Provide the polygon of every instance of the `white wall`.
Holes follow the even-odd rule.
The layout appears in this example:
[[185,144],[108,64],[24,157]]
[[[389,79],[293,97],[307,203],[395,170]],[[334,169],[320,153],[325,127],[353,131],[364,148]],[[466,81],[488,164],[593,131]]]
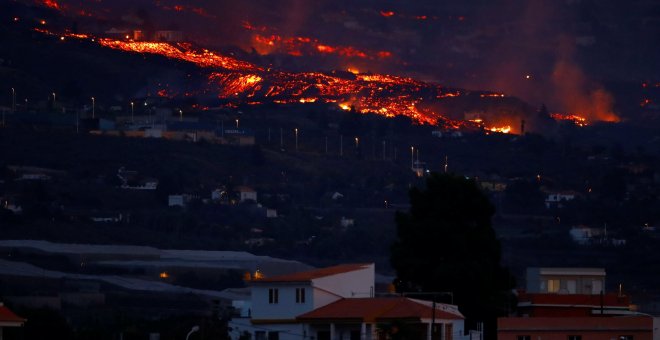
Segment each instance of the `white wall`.
[[374,264],[366,265],[364,269],[354,271],[320,278],[313,281],[314,286],[336,294],[346,298],[362,298],[369,297],[373,292],[375,281],[375,271]]
[[[313,294],[311,286],[302,284],[297,285],[293,284],[289,285],[273,284],[274,285],[252,286],[252,319],[293,319],[297,316],[313,309]],[[296,303],[296,288],[305,288],[305,303]],[[278,289],[278,303],[269,304],[269,289]]]

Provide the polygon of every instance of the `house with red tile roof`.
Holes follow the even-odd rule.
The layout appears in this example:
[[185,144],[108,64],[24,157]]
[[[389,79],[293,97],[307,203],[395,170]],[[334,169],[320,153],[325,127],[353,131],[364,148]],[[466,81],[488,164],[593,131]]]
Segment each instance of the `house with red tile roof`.
[[505,340],[589,340],[593,339],[632,340],[660,340],[660,333],[658,329],[660,319],[637,312],[629,297],[621,291],[614,293],[604,293],[605,279],[605,270],[601,268],[528,268],[526,290],[519,292],[517,315],[498,319],[498,339]]
[[21,327],[25,323],[26,319],[21,318],[8,308],[0,301],[0,340],[3,339],[3,329],[7,327]]
[[237,339],[247,336],[256,340],[315,339],[319,340],[354,339],[379,339],[387,333],[408,332],[416,335],[411,339],[431,339],[431,334],[437,334],[432,338],[449,340],[463,338],[464,330],[464,318],[456,306],[400,297],[376,297],[374,292],[375,280],[374,264],[346,264],[285,275],[256,279],[249,282],[251,293],[250,301],[244,301],[238,304],[249,310],[240,312],[243,317],[233,318],[229,323],[231,339]]
[[434,339],[442,339],[446,340],[463,338],[464,317],[455,306],[402,297],[375,297],[368,298],[343,299],[301,315],[296,318],[306,326],[307,334],[316,334],[316,339],[378,339],[385,338],[393,333],[401,333],[402,338],[421,339],[431,339],[431,333]]
[[518,318],[498,318],[498,340],[598,340],[602,339],[611,340],[655,340],[659,338],[658,329],[658,318],[647,316],[622,316],[617,317],[540,317]]

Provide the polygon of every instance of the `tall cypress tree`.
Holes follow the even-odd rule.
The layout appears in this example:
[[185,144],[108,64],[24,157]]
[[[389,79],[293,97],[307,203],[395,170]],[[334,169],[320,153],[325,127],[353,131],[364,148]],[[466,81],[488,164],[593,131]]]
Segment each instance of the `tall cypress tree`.
[[495,338],[496,317],[505,315],[513,304],[511,290],[515,284],[513,277],[500,263],[501,255],[500,244],[491,225],[491,218],[496,210],[473,180],[451,174],[433,174],[428,178],[425,189],[414,188],[409,192],[411,207],[408,213],[398,212],[396,213],[397,238],[391,249],[391,263],[397,274],[395,285],[399,292],[452,292],[453,301],[466,317],[466,326],[473,326],[480,322],[484,323],[487,338]]

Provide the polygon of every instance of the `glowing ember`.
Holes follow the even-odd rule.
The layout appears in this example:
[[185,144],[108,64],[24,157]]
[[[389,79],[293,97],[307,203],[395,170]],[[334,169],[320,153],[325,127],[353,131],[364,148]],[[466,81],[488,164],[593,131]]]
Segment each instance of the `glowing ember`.
[[57,10],[61,10],[61,6],[54,0],[44,0],[40,2],[43,4],[41,5]]
[[485,94],[481,94],[480,97],[483,98],[501,98],[505,97],[505,95],[500,93],[489,93]]

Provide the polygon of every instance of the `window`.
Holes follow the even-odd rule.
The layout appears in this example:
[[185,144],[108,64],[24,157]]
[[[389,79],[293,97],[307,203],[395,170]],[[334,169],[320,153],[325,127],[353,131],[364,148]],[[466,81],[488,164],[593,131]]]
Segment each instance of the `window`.
[[560,288],[560,280],[556,279],[549,279],[548,282],[548,292],[551,293],[555,293],[559,292]]
[[275,288],[270,288],[269,291],[269,304],[277,304],[279,299],[279,290]]
[[266,340],[266,332],[264,331],[257,331],[253,334],[255,334],[255,340]]
[[568,335],[567,340],[582,340],[582,339],[581,335]]
[[518,335],[517,338],[517,340],[531,340],[531,336],[529,335]]
[[279,332],[269,332],[268,335],[268,340],[279,340]]
[[305,303],[305,288],[296,288],[296,303]]
[[620,337],[619,335],[619,340],[633,340],[633,336],[631,335],[621,335]]

